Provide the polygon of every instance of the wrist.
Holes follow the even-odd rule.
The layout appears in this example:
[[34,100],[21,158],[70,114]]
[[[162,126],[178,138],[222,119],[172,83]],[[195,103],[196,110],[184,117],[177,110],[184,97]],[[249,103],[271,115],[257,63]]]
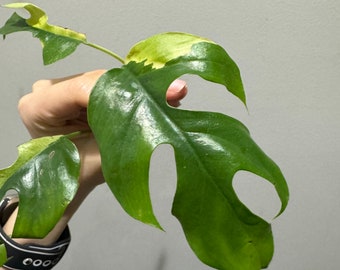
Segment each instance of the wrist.
[[101,164],[101,159],[97,143],[92,132],[85,132],[72,139],[73,142],[76,146],[78,150],[80,158],[81,164],[81,168],[79,180],[79,183],[83,190],[87,189],[90,192],[97,186],[104,183],[104,178],[102,173]]
[[13,216],[13,213],[17,207],[18,203],[18,199],[13,197],[7,197],[0,202],[0,241],[4,246],[3,255],[8,257],[3,269],[18,269],[29,270],[52,269],[63,256],[67,249],[70,242],[70,234],[67,225],[65,228],[60,234],[56,241],[48,245],[42,245],[35,243],[33,239],[23,239],[25,243],[20,243],[16,239],[12,239],[3,231],[3,224],[7,223],[8,219]]

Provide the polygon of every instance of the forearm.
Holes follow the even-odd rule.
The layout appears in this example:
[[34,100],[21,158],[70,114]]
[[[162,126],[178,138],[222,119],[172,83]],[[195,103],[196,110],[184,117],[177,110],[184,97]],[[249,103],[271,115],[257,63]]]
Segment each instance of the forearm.
[[[35,239],[17,238],[12,240],[22,245],[30,243],[31,244],[46,246],[52,245],[57,242],[60,236],[64,231],[68,223],[79,207],[90,192],[94,189],[96,185],[102,182],[102,177],[100,170],[95,164],[98,164],[98,155],[92,154],[94,155],[88,154],[89,150],[93,145],[92,136],[91,134],[87,134],[76,140],[75,143],[77,146],[79,151],[81,162],[81,168],[79,180],[79,187],[77,192],[75,196],[66,209],[62,217],[56,225],[48,235],[42,239]],[[7,221],[3,226],[3,230],[7,235],[11,236],[13,231],[18,209],[16,209]],[[86,149],[86,154],[84,153],[84,149]],[[97,180],[99,177],[101,180]],[[0,270],[5,268],[0,268]]]
[[[56,243],[60,236],[64,231],[68,223],[73,215],[86,197],[90,192],[92,190],[82,188],[81,185],[75,197],[66,209],[64,214],[57,224],[47,236],[42,239],[28,239],[20,238],[11,239],[21,245],[30,244],[46,246],[50,246]],[[17,208],[13,213],[10,218],[3,227],[3,231],[8,235],[11,235],[14,227],[15,221],[17,214]],[[7,269],[4,267],[0,267],[0,269]]]

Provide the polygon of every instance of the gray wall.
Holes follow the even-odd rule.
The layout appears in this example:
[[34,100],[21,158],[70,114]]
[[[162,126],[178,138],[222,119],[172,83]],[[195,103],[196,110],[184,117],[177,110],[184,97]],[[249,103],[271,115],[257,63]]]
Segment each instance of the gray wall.
[[[87,1],[42,1],[32,1],[43,7],[49,14],[51,23],[62,25],[87,33],[88,39],[111,49],[124,56],[134,43],[153,34],[166,31],[184,31],[208,37],[222,45],[240,66],[248,99],[249,114],[240,102],[226,92],[223,88],[203,82],[195,77],[186,77],[190,88],[189,96],[183,103],[183,108],[220,111],[231,115],[243,121],[249,128],[255,141],[280,165],[289,183],[291,194],[290,204],[283,215],[272,221],[276,247],[275,254],[269,269],[282,270],[292,269],[301,270],[338,269],[340,262],[338,251],[340,220],[339,216],[340,198],[340,120],[340,95],[339,91],[340,75],[340,4],[338,0],[329,1],[302,0],[280,1],[276,0],[244,1],[219,0],[215,1],[119,1],[109,0]],[[56,269],[120,269],[163,270],[186,269],[197,270],[210,269],[198,261],[187,246],[178,222],[169,214],[176,180],[172,150],[164,145],[156,151],[151,168],[151,185],[156,214],[167,232],[161,232],[133,220],[122,211],[106,186],[102,186],[93,192],[70,223],[73,239],[69,251]],[[8,166],[16,158],[16,146],[29,139],[16,111],[16,105],[20,96],[30,91],[31,84],[37,79],[64,76],[98,68],[110,68],[118,64],[99,52],[82,46],[73,56],[54,65],[43,68],[39,43],[27,34],[10,35],[5,42],[0,41],[1,84],[0,115],[1,136],[0,145],[0,167]],[[255,177],[239,173],[234,184],[242,198],[254,211],[271,221],[279,208],[279,202],[271,186]],[[0,24],[13,12],[0,9]]]

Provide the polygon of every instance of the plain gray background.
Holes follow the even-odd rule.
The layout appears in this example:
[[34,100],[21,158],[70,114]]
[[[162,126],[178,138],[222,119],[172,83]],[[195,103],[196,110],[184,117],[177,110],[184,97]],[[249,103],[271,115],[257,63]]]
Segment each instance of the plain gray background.
[[[32,1],[48,12],[51,23],[65,26],[86,33],[89,40],[111,49],[124,56],[133,44],[153,34],[168,31],[183,31],[211,38],[225,48],[240,67],[248,100],[249,113],[240,102],[220,87],[191,76],[185,77],[191,90],[183,104],[183,108],[218,111],[234,116],[247,125],[254,139],[280,166],[289,184],[291,196],[287,210],[278,218],[273,220],[280,206],[273,188],[267,182],[244,173],[236,174],[235,185],[241,199],[255,212],[272,222],[276,248],[269,270],[334,270],[339,268],[340,220],[339,216],[340,198],[340,135],[340,73],[340,2],[336,0],[302,0],[280,1],[276,0],[244,1],[219,0],[215,1],[141,1],[89,0],[73,1]],[[90,195],[70,223],[73,239],[69,250],[56,269],[183,270],[202,270],[210,268],[200,263],[189,249],[178,222],[169,214],[176,183],[175,166],[171,148],[163,145],[155,152],[151,166],[151,188],[156,214],[166,231],[162,232],[133,220],[124,213],[105,185],[101,186]],[[16,146],[28,140],[29,136],[19,118],[16,108],[19,98],[30,91],[31,84],[38,79],[65,76],[98,68],[108,68],[120,66],[116,61],[105,55],[88,47],[80,46],[76,53],[67,59],[48,67],[42,66],[40,42],[31,38],[31,33],[9,35],[5,42],[0,41],[0,82],[1,168],[10,165],[16,158]],[[1,25],[12,14],[12,10],[0,9]]]

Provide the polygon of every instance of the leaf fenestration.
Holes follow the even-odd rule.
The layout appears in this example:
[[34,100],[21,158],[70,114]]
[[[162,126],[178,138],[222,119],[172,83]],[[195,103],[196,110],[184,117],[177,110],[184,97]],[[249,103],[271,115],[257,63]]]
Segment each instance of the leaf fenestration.
[[[31,3],[16,3],[5,6],[12,8],[25,8],[32,16],[27,20],[14,13],[0,30],[4,36],[19,31],[29,31],[42,42],[44,63],[49,64],[69,56],[81,42],[109,54],[125,64],[122,68],[112,69],[100,78],[92,92],[88,110],[89,122],[98,142],[102,158],[102,166],[105,178],[112,191],[124,209],[133,217],[143,222],[161,228],[153,212],[149,191],[149,164],[152,153],[159,144],[171,144],[175,151],[178,181],[172,211],[181,224],[189,244],[198,257],[205,263],[217,269],[230,270],[256,270],[267,266],[273,255],[273,239],[270,224],[252,213],[238,198],[232,186],[233,177],[237,171],[244,170],[257,174],[273,184],[281,201],[281,214],[287,206],[289,194],[286,182],[278,166],[253,141],[246,127],[235,119],[219,113],[189,111],[172,108],[166,103],[166,90],[172,81],[185,74],[193,74],[212,82],[222,84],[246,105],[246,99],[238,67],[223,48],[208,39],[184,33],[173,32],[156,35],[133,46],[125,60],[102,47],[87,42],[85,35],[57,26],[49,25],[45,12]],[[63,137],[54,137],[50,142],[47,138],[28,143],[24,153],[12,167],[0,171],[1,196],[8,189],[18,190],[21,203],[13,237],[42,237],[52,228],[75,193],[79,171],[79,160],[76,149]],[[37,206],[41,199],[47,202],[47,206]],[[32,213],[31,205],[35,206]]]
[[43,59],[45,65],[51,64],[68,56],[75,51],[79,44],[86,43],[86,35],[58,26],[48,24],[48,18],[44,11],[32,4],[28,3],[14,3],[3,6],[10,8],[24,8],[30,13],[31,17],[28,19],[23,18],[16,13],[14,13],[0,30],[0,32],[4,37],[9,34],[22,31],[28,31],[32,33],[33,37],[38,38],[41,42],[43,49]]
[[273,254],[273,242],[270,224],[250,212],[239,200],[232,187],[232,178],[238,170],[246,170],[254,173],[269,181],[274,185],[282,203],[282,212],[288,203],[288,189],[284,178],[279,168],[252,140],[246,127],[237,120],[218,113],[189,111],[172,108],[166,102],[166,91],[171,82],[181,76],[188,73],[198,75],[207,80],[225,85],[229,91],[245,101],[242,84],[238,69],[235,64],[221,47],[215,44],[204,42],[191,44],[191,51],[167,62],[163,67],[156,69],[142,62],[131,61],[121,68],[109,71],[100,78],[92,92],[88,109],[90,125],[98,142],[102,158],[102,165],[104,176],[114,195],[129,214],[140,221],[160,227],[152,209],[148,184],[149,164],[152,153],[159,144],[170,144],[174,147],[176,160],[178,180],[172,211],[181,223],[189,244],[203,262],[218,269],[228,269],[253,270],[268,266]]
[[0,170],[0,199],[4,196],[8,190],[17,190],[19,197],[19,210],[12,237],[23,238],[43,238],[55,225],[59,220],[68,204],[73,199],[78,187],[78,180],[80,168],[80,161],[77,149],[71,141],[63,136],[52,136],[32,140],[18,147],[19,152],[19,156],[16,162],[10,167]]

